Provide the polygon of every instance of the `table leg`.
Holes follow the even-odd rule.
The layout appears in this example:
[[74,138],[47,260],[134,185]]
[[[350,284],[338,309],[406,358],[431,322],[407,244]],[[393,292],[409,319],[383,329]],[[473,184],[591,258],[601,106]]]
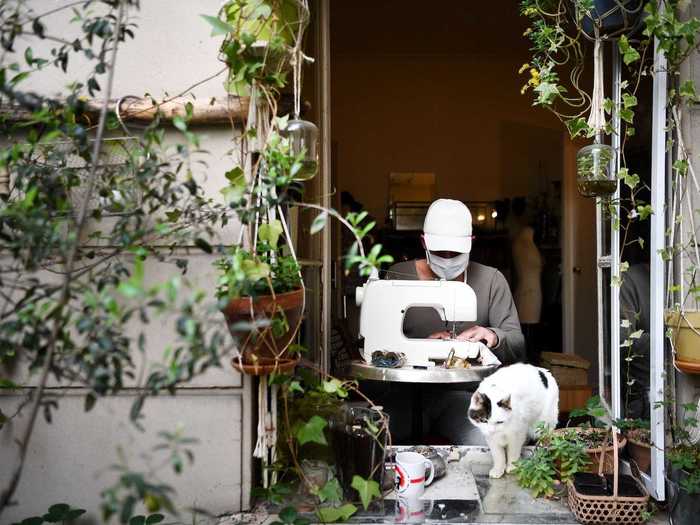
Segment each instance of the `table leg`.
[[413,408],[412,419],[412,443],[417,445],[422,444],[423,436],[423,398],[422,389],[417,385],[412,385],[412,404]]

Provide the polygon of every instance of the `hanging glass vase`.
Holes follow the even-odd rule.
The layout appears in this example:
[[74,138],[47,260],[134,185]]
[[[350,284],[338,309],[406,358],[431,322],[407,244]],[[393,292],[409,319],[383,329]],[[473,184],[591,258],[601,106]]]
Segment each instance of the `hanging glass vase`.
[[319,131],[316,125],[309,121],[298,119],[288,121],[286,129],[280,131],[281,135],[289,139],[292,153],[295,155],[303,154],[302,167],[294,176],[295,180],[308,180],[314,177],[318,170],[318,145]]
[[606,197],[615,193],[617,186],[617,181],[616,176],[611,166],[611,162],[614,157],[614,150],[611,146],[603,144],[593,144],[583,148],[578,151],[576,160],[577,166],[577,184],[579,193],[586,197]]

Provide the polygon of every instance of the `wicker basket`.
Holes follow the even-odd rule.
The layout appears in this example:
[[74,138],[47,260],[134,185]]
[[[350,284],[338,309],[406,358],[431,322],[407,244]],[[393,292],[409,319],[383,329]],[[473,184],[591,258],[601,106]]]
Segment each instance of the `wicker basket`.
[[[584,524],[639,524],[644,523],[643,512],[647,509],[649,496],[644,486],[634,479],[643,496],[618,496],[619,480],[619,445],[617,439],[613,439],[613,496],[587,495],[578,493],[572,480],[568,482],[568,503],[577,520]],[[603,476],[606,451],[604,449],[599,462],[598,474]]]

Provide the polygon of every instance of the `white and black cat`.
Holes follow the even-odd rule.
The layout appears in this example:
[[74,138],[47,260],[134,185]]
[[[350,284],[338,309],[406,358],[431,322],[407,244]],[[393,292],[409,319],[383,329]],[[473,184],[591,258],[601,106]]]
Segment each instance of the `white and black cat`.
[[556,426],[558,418],[559,390],[556,381],[548,370],[520,363],[501,368],[481,382],[477,390],[472,396],[468,413],[469,420],[483,433],[492,453],[493,467],[488,474],[493,478],[500,478],[506,472],[511,473],[514,467],[513,463],[520,458],[521,450],[528,436],[535,439],[536,425],[540,422],[551,428]]

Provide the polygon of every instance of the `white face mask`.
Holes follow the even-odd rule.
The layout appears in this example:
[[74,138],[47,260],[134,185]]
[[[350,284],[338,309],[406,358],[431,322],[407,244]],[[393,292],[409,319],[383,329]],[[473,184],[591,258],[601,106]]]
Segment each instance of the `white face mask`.
[[468,265],[469,259],[469,253],[460,254],[451,258],[444,258],[436,255],[427,250],[426,251],[427,261],[432,271],[439,277],[446,280],[451,280],[457,277],[465,271]]

